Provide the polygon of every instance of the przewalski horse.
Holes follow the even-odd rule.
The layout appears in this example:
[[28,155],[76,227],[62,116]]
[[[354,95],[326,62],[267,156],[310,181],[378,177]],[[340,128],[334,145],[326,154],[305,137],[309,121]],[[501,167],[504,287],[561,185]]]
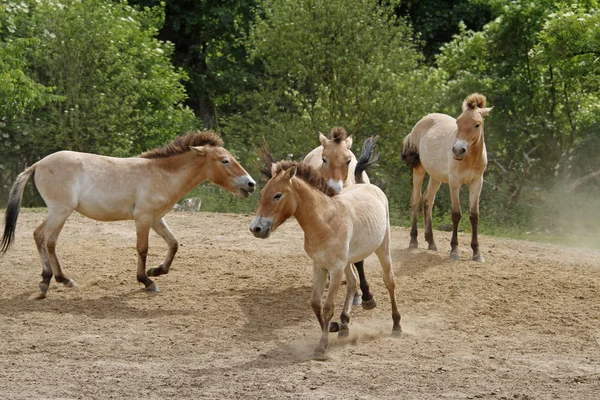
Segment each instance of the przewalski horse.
[[[247,197],[255,188],[255,182],[224,146],[221,138],[212,132],[192,133],[179,137],[163,148],[154,149],[132,158],[119,158],[69,151],[62,151],[51,154],[34,164],[19,175],[11,189],[6,213],[4,234],[0,244],[0,252],[5,253],[13,242],[23,192],[28,179],[34,174],[35,184],[48,209],[47,219],[34,231],[34,237],[41,259],[43,267],[39,298],[45,298],[52,276],[59,282],[69,287],[76,284],[62,272],[55,249],[59,234],[67,218],[75,211],[95,220],[103,221],[134,220],[136,228],[138,261],[137,270],[137,280],[145,285],[146,291],[158,291],[157,287],[149,277],[167,274],[179,245],[163,218],[172,208],[174,204],[201,182],[208,180],[234,193]],[[169,250],[164,261],[159,267],[146,270],[149,229],[152,229],[168,243]]]
[[402,158],[413,171],[413,188],[411,200],[412,212],[412,227],[409,247],[413,248],[418,246],[417,237],[417,221],[421,197],[421,190],[425,172],[431,176],[423,198],[425,237],[431,251],[439,249],[433,239],[432,222],[432,209],[437,191],[442,183],[448,183],[451,197],[453,230],[451,242],[451,259],[460,260],[458,248],[457,232],[462,213],[459,201],[459,191],[463,184],[469,184],[470,218],[472,229],[471,246],[473,250],[473,260],[483,262],[484,258],[479,251],[478,236],[479,199],[483,182],[483,175],[487,165],[487,156],[484,138],[484,126],[483,119],[493,108],[486,108],[486,99],[482,94],[473,93],[464,100],[462,107],[462,114],[456,119],[444,114],[434,113],[426,116],[418,122],[404,140]]
[[[304,158],[303,162],[316,169],[332,188],[339,192],[344,188],[356,183],[355,172],[358,162],[364,163],[365,159],[357,160],[353,152],[350,150],[353,142],[352,136],[347,136],[347,132],[342,127],[333,127],[330,133],[330,139],[327,139],[323,134],[319,133],[319,140],[322,145],[314,149]],[[372,309],[376,307],[376,301],[369,289],[369,286],[364,271],[364,260],[354,263],[358,274],[362,296],[357,290],[353,300],[353,305],[361,305],[365,309]],[[367,138],[363,145],[374,146],[378,138],[378,136]],[[364,170],[361,174],[361,180],[365,183],[370,183],[367,173]]]
[[[387,197],[377,186],[369,184],[358,184],[347,187],[339,193],[332,189],[318,172],[306,164],[287,161],[282,162],[261,168],[261,173],[270,179],[262,190],[260,205],[249,228],[255,237],[265,239],[290,217],[294,216],[304,232],[304,249],[313,261],[313,288],[310,302],[322,330],[320,342],[313,355],[317,359],[324,359],[328,341],[328,333],[337,331],[339,337],[347,336],[353,297],[355,292],[357,278],[351,264],[375,253],[379,259],[383,272],[384,281],[388,290],[392,307],[393,334],[401,334],[400,318],[395,295],[395,282],[391,263],[389,211]],[[339,323],[331,323],[334,312],[334,301],[345,273],[347,283],[347,292]],[[322,308],[322,297],[329,273],[330,282],[326,301]]]

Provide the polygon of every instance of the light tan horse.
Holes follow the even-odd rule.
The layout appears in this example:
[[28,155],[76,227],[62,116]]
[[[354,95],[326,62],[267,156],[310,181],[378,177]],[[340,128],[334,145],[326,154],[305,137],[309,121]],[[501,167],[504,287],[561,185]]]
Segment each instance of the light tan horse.
[[[329,140],[321,132],[319,135],[320,146],[314,149],[304,158],[303,162],[315,169],[325,178],[329,185],[338,192],[344,188],[357,182],[354,173],[357,163],[357,159],[353,152],[350,150],[353,142],[352,136],[347,136],[347,132],[342,127],[334,127],[331,131]],[[366,183],[370,183],[369,179],[365,171],[362,174],[362,182]]]
[[[163,148],[155,149],[133,158],[118,158],[68,151],[54,153],[37,162],[19,175],[12,187],[6,212],[4,233],[0,246],[0,252],[5,253],[14,240],[15,230],[24,188],[31,175],[35,173],[34,178],[37,189],[48,207],[48,217],[34,232],[34,237],[43,265],[40,299],[45,298],[52,275],[59,282],[69,287],[75,285],[73,280],[63,274],[55,249],[59,234],[67,218],[75,211],[95,220],[103,221],[134,220],[136,228],[138,261],[137,270],[137,280],[145,285],[147,291],[158,291],[157,286],[147,276],[159,276],[168,272],[178,248],[178,242],[162,217],[172,209],[174,204],[201,182],[208,180],[245,198],[255,189],[255,182],[223,145],[222,139],[212,132],[201,132],[179,137]],[[159,267],[146,270],[149,230],[152,229],[168,243],[169,250],[164,261]]]
[[[313,285],[311,305],[322,329],[322,336],[314,354],[314,359],[324,359],[328,341],[328,333],[338,331],[339,336],[347,336],[353,297],[356,289],[356,278],[351,263],[363,260],[374,252],[379,259],[392,305],[393,334],[401,334],[400,318],[395,295],[395,282],[391,263],[389,211],[387,197],[377,186],[369,184],[352,185],[342,190],[338,195],[314,169],[305,164],[292,162],[281,162],[272,165],[271,169],[263,168],[261,172],[271,178],[262,191],[260,205],[249,229],[258,238],[266,238],[290,217],[294,216],[304,231],[304,249],[313,261]],[[334,313],[334,301],[345,273],[347,283],[347,290],[340,323],[330,323]],[[322,298],[328,273],[330,280],[327,298],[322,308]]]
[[[328,139],[321,133],[319,133],[319,140],[321,145],[314,149],[304,158],[303,163],[307,164],[319,172],[324,179],[329,183],[327,184],[339,193],[343,188],[356,183],[355,172],[358,162],[354,153],[350,150],[353,142],[352,136],[347,136],[347,132],[342,127],[333,127],[330,133],[330,139]],[[364,270],[364,261],[362,260],[354,264],[359,277],[359,283],[362,295],[357,291],[354,296],[353,305],[362,305],[363,308],[368,310],[376,307],[376,301],[370,291]],[[361,174],[362,183],[370,183],[367,173],[364,170]],[[378,137],[371,137],[366,140],[371,141],[370,146],[374,146]]]
[[432,222],[432,209],[437,191],[442,183],[448,183],[451,197],[453,230],[451,242],[451,259],[460,260],[458,248],[457,232],[462,213],[459,201],[459,191],[463,184],[469,185],[470,219],[472,227],[472,235],[471,246],[473,250],[473,260],[483,262],[484,259],[479,250],[478,235],[479,200],[483,182],[483,175],[487,165],[487,155],[485,146],[483,117],[489,114],[492,108],[486,108],[486,99],[482,94],[473,93],[464,100],[462,107],[462,114],[456,119],[448,115],[435,113],[427,115],[418,122],[404,140],[402,158],[413,170],[413,188],[411,200],[412,211],[411,248],[417,247],[417,220],[421,197],[421,190],[425,172],[431,176],[423,198],[425,237],[431,251],[439,249],[433,239]]

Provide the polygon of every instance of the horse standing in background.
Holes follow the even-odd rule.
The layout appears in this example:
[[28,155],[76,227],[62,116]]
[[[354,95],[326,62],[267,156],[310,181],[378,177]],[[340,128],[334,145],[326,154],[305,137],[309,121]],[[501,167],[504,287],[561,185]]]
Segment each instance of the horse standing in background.
[[[0,243],[0,252],[5,253],[14,240],[15,230],[25,185],[34,172],[35,184],[48,209],[47,219],[34,231],[34,237],[42,262],[43,270],[38,299],[45,298],[52,276],[67,287],[75,286],[75,282],[63,273],[56,252],[56,242],[67,218],[75,211],[95,220],[103,221],[134,220],[136,228],[138,261],[137,280],[145,285],[146,291],[158,291],[157,287],[149,277],[167,274],[179,245],[163,218],[173,207],[175,203],[203,181],[208,180],[233,193],[246,197],[255,190],[255,182],[223,145],[223,141],[214,132],[199,132],[177,138],[165,147],[152,150],[132,158],[119,158],[69,151],[61,151],[49,155],[28,168],[18,176],[11,189],[6,213],[4,234]],[[159,267],[146,270],[149,230],[152,229],[168,243],[169,250],[164,261]]]
[[[321,133],[319,135],[320,146],[314,149],[304,158],[303,162],[309,165],[320,173],[323,178],[327,181],[328,185],[338,192],[347,187],[356,183],[355,172],[358,163],[366,161],[357,160],[351,149],[353,141],[352,136],[348,136],[345,130],[340,127],[334,127],[331,131],[329,140]],[[353,301],[354,305],[362,305],[363,308],[368,310],[376,307],[376,301],[370,291],[369,287],[364,271],[364,259],[354,264],[359,277],[360,288],[362,293],[356,292]],[[370,183],[367,173],[363,170],[360,177],[362,182],[366,183]],[[370,146],[374,146],[378,136],[366,139]]]
[[483,182],[483,175],[487,165],[487,156],[484,138],[484,126],[483,119],[493,108],[486,108],[486,97],[474,92],[463,101],[462,114],[456,119],[448,115],[436,113],[430,114],[421,119],[404,139],[402,158],[413,171],[413,189],[411,198],[412,214],[412,223],[410,248],[418,247],[417,234],[417,220],[421,197],[422,185],[426,172],[430,177],[423,199],[425,237],[431,251],[439,249],[433,239],[432,222],[432,209],[437,191],[442,183],[448,183],[451,197],[453,230],[450,257],[454,260],[460,260],[458,248],[457,232],[462,213],[459,201],[459,191],[463,184],[469,185],[470,219],[472,230],[471,246],[473,250],[473,260],[483,262],[484,259],[479,250],[478,237],[479,200]]
[[[350,313],[357,280],[351,263],[363,260],[372,253],[376,254],[383,270],[383,278],[389,293],[392,308],[393,334],[401,334],[400,318],[395,295],[395,282],[391,263],[389,211],[387,197],[377,186],[369,184],[357,184],[346,188],[339,193],[332,189],[321,175],[307,164],[284,161],[261,168],[261,173],[270,178],[261,193],[261,202],[249,229],[256,237],[265,239],[290,217],[294,216],[304,232],[304,249],[313,261],[313,288],[311,298],[311,305],[322,330],[321,339],[312,356],[316,359],[324,359],[327,346],[329,332],[338,332],[338,336],[347,336],[349,332]],[[334,311],[334,302],[344,274],[347,281],[347,292],[339,323],[331,323]],[[326,302],[322,306],[322,298],[328,274],[330,281]]]

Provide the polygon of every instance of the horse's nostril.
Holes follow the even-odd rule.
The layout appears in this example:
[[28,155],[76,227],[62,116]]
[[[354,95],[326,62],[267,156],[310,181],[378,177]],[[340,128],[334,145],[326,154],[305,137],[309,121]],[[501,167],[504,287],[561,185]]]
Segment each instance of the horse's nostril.
[[253,232],[256,233],[260,233],[262,230],[263,229],[259,226],[255,226],[257,227],[254,227]]
[[255,186],[255,182],[251,181],[248,183],[248,186],[252,188],[253,187]]
[[462,154],[466,153],[466,149],[465,148],[461,148],[460,150],[460,154]]

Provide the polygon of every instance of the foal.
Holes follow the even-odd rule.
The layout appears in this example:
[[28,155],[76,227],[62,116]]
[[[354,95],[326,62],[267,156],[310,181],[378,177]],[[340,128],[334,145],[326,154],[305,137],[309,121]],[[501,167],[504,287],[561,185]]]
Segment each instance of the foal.
[[437,191],[442,183],[449,183],[452,206],[452,216],[453,228],[450,257],[454,260],[460,260],[458,248],[457,232],[462,213],[459,201],[460,187],[464,184],[469,184],[470,218],[472,229],[471,246],[473,250],[473,260],[483,262],[484,258],[479,251],[478,236],[479,199],[483,182],[483,175],[487,165],[487,156],[484,138],[483,117],[489,114],[492,108],[486,108],[486,97],[480,94],[473,93],[464,100],[462,107],[462,114],[456,119],[448,115],[435,113],[427,115],[416,124],[409,135],[405,136],[402,158],[413,171],[413,188],[411,200],[412,212],[412,223],[410,248],[418,247],[417,234],[417,224],[418,212],[421,199],[421,189],[425,173],[431,176],[423,198],[425,237],[431,251],[439,249],[433,239],[432,222],[432,209]]
[[[19,175],[11,189],[6,213],[4,234],[0,243],[0,252],[5,253],[14,240],[15,229],[25,186],[30,176],[34,174],[36,187],[48,208],[48,218],[34,231],[34,237],[41,259],[43,268],[39,299],[45,298],[52,276],[59,282],[69,287],[75,286],[75,282],[63,273],[55,249],[57,240],[64,223],[74,210],[90,218],[101,221],[134,220],[136,228],[138,261],[137,280],[145,285],[146,291],[158,291],[157,287],[149,277],[167,274],[179,245],[163,218],[172,208],[174,204],[201,182],[208,180],[245,198],[255,189],[255,182],[231,154],[223,146],[222,139],[212,132],[201,132],[179,137],[163,148],[155,149],[133,158],[118,158],[68,151],[54,153],[37,162]],[[146,270],[149,230],[152,229],[168,243],[169,250],[164,261],[159,267]]]
[[[395,282],[391,262],[389,213],[387,198],[377,186],[369,184],[352,185],[337,194],[314,169],[302,163],[283,161],[261,171],[270,179],[262,191],[260,205],[249,229],[258,238],[267,238],[280,225],[293,215],[304,231],[304,249],[313,261],[313,285],[311,305],[322,329],[320,342],[313,355],[314,359],[323,359],[328,342],[328,332],[339,331],[338,336],[347,336],[353,297],[356,287],[356,278],[351,263],[363,260],[374,252],[378,257],[383,270],[383,278],[389,293],[392,308],[393,334],[401,334],[400,318],[395,295]],[[339,325],[331,322],[334,311],[334,301],[344,273],[347,281],[347,291]],[[322,297],[328,274],[330,281],[327,297],[322,308]]]

